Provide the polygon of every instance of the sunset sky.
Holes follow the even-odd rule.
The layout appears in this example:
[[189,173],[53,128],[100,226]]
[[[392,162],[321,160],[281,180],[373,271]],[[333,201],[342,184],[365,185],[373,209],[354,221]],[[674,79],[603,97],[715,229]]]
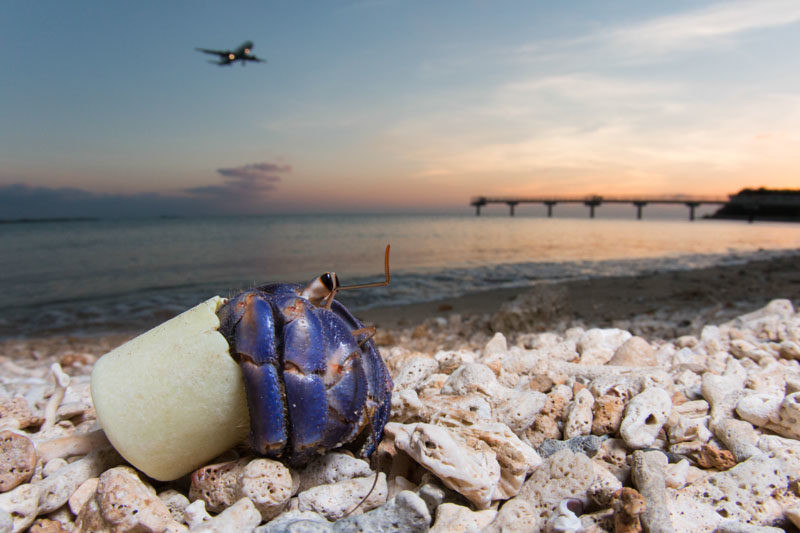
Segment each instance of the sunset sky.
[[[793,0],[640,2],[448,1],[355,0],[335,2],[43,1],[4,1],[0,23],[0,218],[51,216],[219,213],[437,211],[469,211],[469,198],[476,195],[605,194],[662,194],[724,195],[746,187],[800,188],[800,92],[800,2]],[[254,53],[269,63],[219,67],[193,48],[233,49],[247,39],[255,43]]]

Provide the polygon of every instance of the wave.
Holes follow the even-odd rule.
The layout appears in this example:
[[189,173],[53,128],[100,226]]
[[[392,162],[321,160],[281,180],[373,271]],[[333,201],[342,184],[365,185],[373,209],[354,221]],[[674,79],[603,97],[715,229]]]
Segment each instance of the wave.
[[[603,277],[632,276],[669,271],[698,269],[716,266],[744,264],[751,261],[773,259],[798,255],[798,249],[785,250],[761,250],[754,252],[735,252],[724,254],[694,254],[649,258],[594,261],[555,261],[507,263],[464,268],[441,269],[428,272],[393,272],[391,285],[384,288],[353,291],[340,294],[339,300],[356,312],[384,306],[399,306],[462,296],[475,292],[530,287],[536,284]],[[229,297],[238,292],[236,288],[210,283],[186,283],[163,287],[142,287],[138,290],[127,290],[96,297],[86,297],[70,300],[56,300],[27,305],[7,305],[0,317],[0,338],[39,337],[63,334],[78,335],[93,335],[124,332],[139,332],[154,326],[216,294]],[[373,282],[373,278],[354,278],[347,283]]]

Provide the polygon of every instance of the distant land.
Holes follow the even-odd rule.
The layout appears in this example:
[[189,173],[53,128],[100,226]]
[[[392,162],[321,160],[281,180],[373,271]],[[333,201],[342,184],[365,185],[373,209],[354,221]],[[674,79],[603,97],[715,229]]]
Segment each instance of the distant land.
[[6,219],[0,219],[0,224],[12,224],[35,223],[62,222],[76,222],[97,221],[101,218],[93,217],[53,217],[49,218],[28,218]]
[[800,189],[773,189],[760,188],[756,189],[744,189],[729,197],[729,201],[713,214],[706,218],[721,219],[742,219],[752,221],[756,220],[800,222]]

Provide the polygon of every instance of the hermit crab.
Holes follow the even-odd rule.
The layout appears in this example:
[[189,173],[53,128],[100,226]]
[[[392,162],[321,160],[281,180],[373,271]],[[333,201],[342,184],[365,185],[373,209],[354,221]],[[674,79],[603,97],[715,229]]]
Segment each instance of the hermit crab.
[[248,438],[255,452],[299,467],[329,450],[343,447],[367,459],[379,443],[389,414],[392,380],[373,342],[374,327],[367,327],[334,297],[340,290],[389,285],[389,245],[385,252],[385,281],[341,287],[337,275],[329,271],[305,285],[288,283],[269,284],[247,290],[230,299],[214,296],[103,355],[94,366],[91,381],[92,397],[98,420],[110,442],[127,461],[154,479],[169,481],[188,474]]
[[379,442],[389,415],[392,380],[373,342],[374,327],[366,327],[343,305],[334,298],[338,291],[365,287],[389,285],[389,248],[388,244],[385,251],[385,281],[341,287],[336,273],[326,272],[306,285],[288,283],[268,284],[243,292],[232,298],[216,312],[220,322],[220,332],[228,342],[231,354],[241,367],[250,420],[250,445],[258,454],[283,459],[295,466],[303,465],[316,456],[334,448],[345,447],[362,457],[369,457]]

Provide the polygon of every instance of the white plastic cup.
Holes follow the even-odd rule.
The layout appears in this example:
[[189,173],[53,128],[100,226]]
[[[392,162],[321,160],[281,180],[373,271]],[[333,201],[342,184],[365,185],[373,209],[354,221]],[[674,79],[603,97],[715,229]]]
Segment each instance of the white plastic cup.
[[249,431],[249,417],[240,367],[230,356],[228,343],[218,330],[219,324],[216,312],[226,300],[215,296],[102,356],[96,363],[91,379],[92,396],[98,419],[109,440],[121,455],[135,467],[154,479],[165,481],[175,479],[191,472],[245,439]]

